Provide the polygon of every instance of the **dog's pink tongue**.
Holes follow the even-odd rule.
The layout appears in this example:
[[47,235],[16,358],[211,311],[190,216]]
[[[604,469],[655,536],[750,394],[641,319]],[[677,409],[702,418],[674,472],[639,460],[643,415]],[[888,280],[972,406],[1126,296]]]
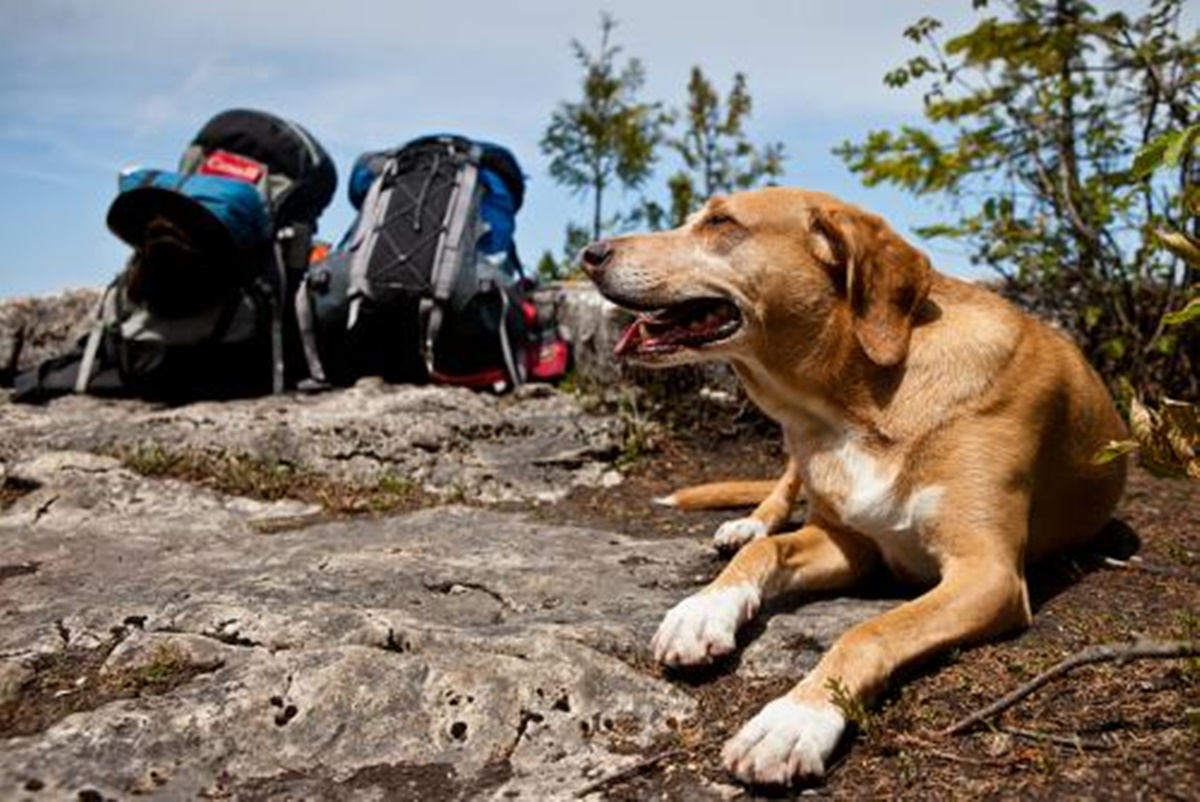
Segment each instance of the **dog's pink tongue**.
[[614,356],[622,356],[637,349],[643,338],[645,333],[643,319],[639,317],[624,331],[614,347],[613,352]]

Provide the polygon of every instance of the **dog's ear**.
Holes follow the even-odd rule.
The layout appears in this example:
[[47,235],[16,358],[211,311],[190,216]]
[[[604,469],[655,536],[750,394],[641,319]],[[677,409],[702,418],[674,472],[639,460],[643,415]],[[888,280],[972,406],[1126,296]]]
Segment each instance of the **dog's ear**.
[[868,357],[879,366],[893,366],[903,361],[907,354],[914,317],[928,293],[932,278],[928,259],[896,233],[880,218],[854,209],[820,210],[812,215],[812,254],[833,270],[840,292],[844,293],[852,311],[855,336]]

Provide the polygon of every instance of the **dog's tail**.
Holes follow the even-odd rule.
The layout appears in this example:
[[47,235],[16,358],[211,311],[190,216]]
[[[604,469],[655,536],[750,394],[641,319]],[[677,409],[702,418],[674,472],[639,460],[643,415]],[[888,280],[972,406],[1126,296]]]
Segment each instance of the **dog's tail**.
[[665,497],[655,499],[655,503],[685,510],[704,510],[756,506],[768,496],[776,483],[773,479],[761,481],[732,481],[703,484],[680,489]]

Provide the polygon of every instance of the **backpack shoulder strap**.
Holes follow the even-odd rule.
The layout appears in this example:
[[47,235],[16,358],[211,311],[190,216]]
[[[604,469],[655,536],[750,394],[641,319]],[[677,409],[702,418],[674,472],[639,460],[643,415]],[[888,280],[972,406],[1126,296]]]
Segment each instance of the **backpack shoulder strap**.
[[345,245],[352,254],[349,270],[349,280],[348,297],[350,302],[347,329],[355,328],[363,299],[371,297],[371,289],[367,274],[371,256],[384,221],[393,186],[392,178],[398,168],[395,154],[390,154],[382,168],[371,184],[362,204],[358,217]]
[[86,393],[95,368],[96,361],[100,346],[107,323],[115,317],[115,303],[111,303],[120,279],[107,287],[97,305],[92,326],[88,334],[74,388],[74,392],[80,394]]

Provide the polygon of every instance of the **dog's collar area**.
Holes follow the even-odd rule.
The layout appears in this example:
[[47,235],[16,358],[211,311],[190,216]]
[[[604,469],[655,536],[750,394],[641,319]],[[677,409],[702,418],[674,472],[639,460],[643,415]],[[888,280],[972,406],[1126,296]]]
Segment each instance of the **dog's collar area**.
[[727,339],[742,327],[742,315],[736,304],[724,298],[700,298],[687,300],[652,312],[639,314],[633,323],[627,328],[614,348],[614,354],[618,356],[659,356],[687,348],[697,348]]

